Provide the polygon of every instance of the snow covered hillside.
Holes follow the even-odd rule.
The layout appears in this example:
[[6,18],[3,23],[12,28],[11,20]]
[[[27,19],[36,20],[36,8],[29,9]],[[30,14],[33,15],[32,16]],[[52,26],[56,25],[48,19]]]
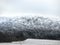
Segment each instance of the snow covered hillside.
[[5,17],[0,17],[0,35],[1,39],[0,37],[0,42],[6,42],[10,41],[8,42],[13,41],[22,40],[20,39],[24,40],[29,38],[38,39],[47,39],[56,40],[60,40],[60,20],[58,21],[59,20],[54,20],[49,18],[41,17],[15,17],[11,18]]

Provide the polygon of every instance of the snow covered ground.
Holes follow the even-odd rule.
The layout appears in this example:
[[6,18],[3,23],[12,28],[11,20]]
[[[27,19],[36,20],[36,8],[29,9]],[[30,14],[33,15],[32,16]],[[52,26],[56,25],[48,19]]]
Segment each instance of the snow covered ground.
[[60,45],[60,41],[52,40],[48,40],[36,39],[28,39],[23,42],[22,43],[22,44],[18,41],[18,42],[6,43],[0,43],[0,45],[56,45]]

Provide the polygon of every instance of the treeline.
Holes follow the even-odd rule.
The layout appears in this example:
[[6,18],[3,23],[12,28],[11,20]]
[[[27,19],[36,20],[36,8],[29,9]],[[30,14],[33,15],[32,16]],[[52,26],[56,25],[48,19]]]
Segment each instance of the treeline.
[[25,17],[19,17],[9,18],[5,17],[7,18],[1,17],[0,20],[0,42],[5,42],[18,41],[18,40],[22,41],[29,38],[40,39],[47,39],[56,40],[60,40],[60,21],[54,20],[48,18],[40,17],[27,17],[29,18]]

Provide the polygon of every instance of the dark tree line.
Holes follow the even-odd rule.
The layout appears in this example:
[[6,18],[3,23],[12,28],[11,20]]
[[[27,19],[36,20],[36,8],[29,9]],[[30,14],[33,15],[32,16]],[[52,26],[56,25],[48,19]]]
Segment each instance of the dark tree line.
[[41,17],[30,17],[32,18],[28,17],[29,18],[24,17],[21,17],[17,18],[19,17],[11,18],[6,18],[8,17],[4,18],[6,17],[1,17],[0,20],[0,42],[8,42],[17,41],[21,41],[25,40],[29,38],[38,39],[47,39],[56,40],[60,40],[60,21],[54,21],[56,20],[53,21],[52,19]]

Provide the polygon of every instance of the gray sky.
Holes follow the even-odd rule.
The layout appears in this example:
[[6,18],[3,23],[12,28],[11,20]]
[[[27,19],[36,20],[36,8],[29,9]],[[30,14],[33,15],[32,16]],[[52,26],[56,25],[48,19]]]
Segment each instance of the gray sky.
[[58,7],[60,7],[59,3],[60,1],[58,0],[0,0],[0,15],[5,15],[9,16],[14,15],[28,15],[32,14],[36,15],[34,14],[38,15],[37,14],[50,15],[59,15],[60,14],[59,10],[60,12],[60,8]]

